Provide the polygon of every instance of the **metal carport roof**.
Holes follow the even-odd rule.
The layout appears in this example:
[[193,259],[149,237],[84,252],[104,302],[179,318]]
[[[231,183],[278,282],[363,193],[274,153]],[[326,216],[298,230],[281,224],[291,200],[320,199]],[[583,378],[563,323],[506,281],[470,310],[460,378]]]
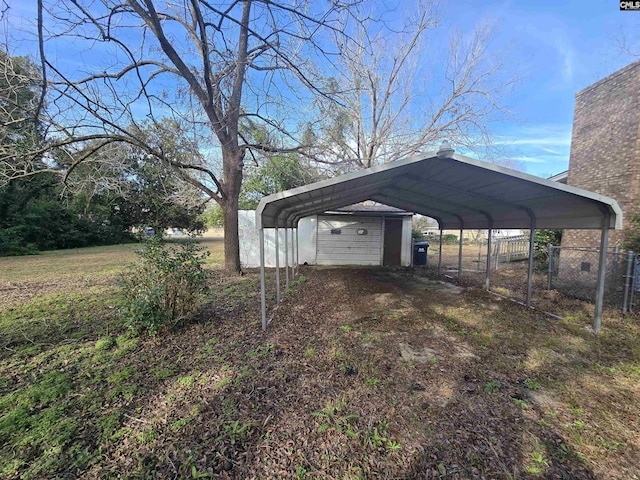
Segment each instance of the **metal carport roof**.
[[616,201],[608,197],[470,158],[448,152],[428,153],[336,177],[265,197],[261,201],[256,211],[258,228],[295,227],[300,218],[366,200],[370,200],[435,218],[443,229],[529,228],[533,217],[537,228],[574,229],[602,229],[604,216],[609,215],[608,228],[622,228],[622,213]]
[[[487,249],[491,249],[491,229],[530,228],[529,262],[526,305],[530,306],[532,284],[534,231],[538,228],[561,229],[601,229],[601,236],[595,305],[594,332],[600,329],[604,291],[608,229],[622,228],[622,211],[615,200],[595,193],[455,154],[446,141],[438,152],[425,154],[351,173],[265,197],[260,202],[256,210],[256,225],[260,233],[261,271],[262,327],[267,328],[266,307],[264,253],[264,228],[285,228],[286,277],[288,286],[288,229],[296,229],[301,218],[366,200],[370,200],[435,218],[441,229],[489,229]],[[277,300],[280,302],[279,266],[276,270]],[[489,255],[487,255],[486,288],[489,289]],[[461,269],[462,234],[460,238],[459,273]],[[278,262],[278,235],[276,235],[276,266]]]

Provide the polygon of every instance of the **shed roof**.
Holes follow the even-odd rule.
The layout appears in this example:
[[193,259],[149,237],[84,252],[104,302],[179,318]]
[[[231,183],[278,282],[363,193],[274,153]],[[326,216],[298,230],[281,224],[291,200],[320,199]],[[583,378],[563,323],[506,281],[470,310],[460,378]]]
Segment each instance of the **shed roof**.
[[355,214],[374,215],[381,216],[385,215],[406,216],[412,216],[413,213],[391,206],[381,204],[369,205],[365,205],[361,203],[344,206],[337,209],[327,211],[326,213],[342,213]]
[[257,228],[294,227],[301,218],[366,200],[370,200],[435,218],[443,229],[529,228],[533,217],[537,228],[602,229],[605,216],[609,215],[608,228],[622,228],[622,213],[616,201],[606,196],[473,159],[447,150],[434,153],[426,153],[289,190],[265,197],[261,201],[256,210]]

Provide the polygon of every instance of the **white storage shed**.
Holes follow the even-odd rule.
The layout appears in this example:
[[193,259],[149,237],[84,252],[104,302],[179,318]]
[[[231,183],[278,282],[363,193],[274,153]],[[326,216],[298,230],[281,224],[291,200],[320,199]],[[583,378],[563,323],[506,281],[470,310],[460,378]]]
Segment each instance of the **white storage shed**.
[[[299,223],[298,232],[298,241],[299,249],[297,263],[313,265],[361,265],[384,266],[411,266],[411,243],[412,213],[397,208],[384,205],[369,205],[357,204],[302,218]],[[239,221],[240,247],[241,266],[250,268],[260,266],[259,238],[255,223],[255,211],[241,211]],[[265,229],[265,266],[275,266],[275,229]],[[294,263],[293,250],[285,253],[285,232],[280,228],[279,235],[279,255],[284,264],[285,254],[289,254],[289,265]]]

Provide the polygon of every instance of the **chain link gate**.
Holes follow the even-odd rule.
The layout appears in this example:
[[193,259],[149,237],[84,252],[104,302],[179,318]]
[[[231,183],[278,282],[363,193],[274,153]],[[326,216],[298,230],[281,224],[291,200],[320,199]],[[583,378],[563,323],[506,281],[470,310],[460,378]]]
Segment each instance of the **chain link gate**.
[[640,255],[632,251],[628,251],[626,255],[625,289],[622,309],[624,313],[638,311],[640,308]]

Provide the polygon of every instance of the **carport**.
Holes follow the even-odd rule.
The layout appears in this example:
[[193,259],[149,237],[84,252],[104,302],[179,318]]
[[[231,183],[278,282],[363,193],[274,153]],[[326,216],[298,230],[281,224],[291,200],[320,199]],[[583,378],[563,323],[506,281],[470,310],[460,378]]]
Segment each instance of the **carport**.
[[[264,228],[285,228],[285,265],[286,285],[289,286],[289,246],[297,253],[297,225],[301,218],[366,200],[370,200],[437,219],[440,229],[487,229],[489,233],[487,249],[491,251],[491,229],[530,229],[530,250],[527,281],[527,307],[531,304],[534,234],[536,229],[600,229],[601,235],[593,331],[600,331],[604,291],[606,250],[608,243],[608,230],[622,228],[622,213],[616,201],[608,197],[456,154],[445,141],[438,152],[422,154],[398,161],[347,174],[264,197],[256,209],[256,225],[260,235],[262,327],[267,328],[264,246]],[[280,302],[279,258],[276,252],[276,299]],[[489,290],[490,282],[489,255],[487,255],[485,288]],[[460,237],[459,264],[462,257],[462,233]],[[292,272],[297,264],[294,256]]]

